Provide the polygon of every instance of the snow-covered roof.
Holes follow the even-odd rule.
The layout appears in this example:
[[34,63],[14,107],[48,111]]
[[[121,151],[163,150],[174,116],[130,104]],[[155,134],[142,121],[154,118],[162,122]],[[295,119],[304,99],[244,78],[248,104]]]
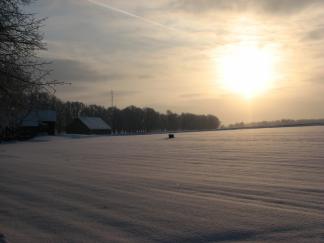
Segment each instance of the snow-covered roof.
[[32,112],[28,114],[23,120],[21,125],[24,127],[38,127],[39,125],[39,120],[37,115],[36,112]]
[[32,111],[23,119],[22,124],[23,127],[38,127],[41,122],[56,122],[56,112],[51,110],[42,110],[38,111]]
[[55,122],[56,120],[56,111],[48,110],[40,110],[42,111],[38,111],[38,116],[40,121],[49,122]]
[[111,130],[111,127],[105,122],[100,118],[98,117],[79,117],[80,121],[85,125],[91,130]]

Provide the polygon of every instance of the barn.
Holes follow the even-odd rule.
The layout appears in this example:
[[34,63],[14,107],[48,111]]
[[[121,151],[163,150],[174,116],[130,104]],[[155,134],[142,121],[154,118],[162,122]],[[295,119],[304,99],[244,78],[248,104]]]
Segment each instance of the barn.
[[89,134],[87,135],[94,134],[110,134],[111,132],[111,127],[104,121],[99,117],[79,117],[75,119],[74,119],[71,124],[69,124],[66,128],[66,133],[71,134]]
[[42,134],[55,135],[56,128],[56,124],[57,116],[56,111],[50,110],[40,110],[38,111],[33,111],[31,112],[23,119],[19,129],[19,136],[22,138],[27,138],[35,136],[38,134]]

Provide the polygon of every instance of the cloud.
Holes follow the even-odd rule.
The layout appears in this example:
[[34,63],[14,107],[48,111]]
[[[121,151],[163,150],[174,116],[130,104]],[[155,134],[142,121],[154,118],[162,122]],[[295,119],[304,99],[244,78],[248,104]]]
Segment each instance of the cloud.
[[179,96],[182,98],[187,99],[191,99],[200,98],[206,94],[200,93],[186,93]]
[[[114,96],[118,98],[119,97],[127,97],[136,95],[141,93],[140,91],[136,90],[113,90],[113,92]],[[101,95],[105,97],[110,97],[111,95],[111,91],[107,92],[103,92],[99,95]]]
[[113,11],[127,16],[133,18],[140,20],[148,24],[152,25],[157,26],[164,29],[173,30],[167,26],[155,21],[153,21],[149,19],[130,12],[123,9],[117,8],[109,4],[95,0],[86,0],[89,2],[96,5],[97,6],[102,7],[111,11]]
[[[91,102],[89,103],[94,103],[106,105],[105,103],[110,102],[111,100],[111,91],[97,91],[95,95],[91,92],[87,92],[88,90],[89,89],[82,88],[76,91],[74,95],[75,96],[77,100],[88,100]],[[137,95],[141,93],[140,91],[134,90],[114,90],[113,92],[115,101],[119,101],[122,99]],[[99,102],[96,102],[98,98],[103,102],[97,103]],[[68,94],[69,93],[65,94],[68,95]]]
[[245,10],[263,11],[272,14],[289,14],[297,12],[316,4],[323,4],[323,0],[216,0],[202,0],[198,1],[194,0],[175,0],[170,3],[170,6],[176,9],[188,11],[196,13],[202,12],[206,12],[218,10],[223,11],[225,10],[230,11],[247,11]]
[[320,29],[316,29],[311,31],[307,33],[306,34],[304,39],[306,40],[315,41],[322,40],[324,37],[324,28],[318,28]]
[[146,79],[152,79],[155,77],[153,75],[143,74],[144,75],[139,75],[138,78],[141,79],[145,80]]
[[72,82],[87,82],[108,81],[112,81],[121,79],[125,79],[123,74],[112,73],[108,74],[98,71],[93,67],[89,64],[77,60],[65,59],[53,59],[51,67],[53,70],[51,78],[61,81]]
[[293,13],[304,9],[317,4],[323,4],[323,0],[263,0],[261,1],[257,1],[261,3],[260,4],[261,8],[270,13]]

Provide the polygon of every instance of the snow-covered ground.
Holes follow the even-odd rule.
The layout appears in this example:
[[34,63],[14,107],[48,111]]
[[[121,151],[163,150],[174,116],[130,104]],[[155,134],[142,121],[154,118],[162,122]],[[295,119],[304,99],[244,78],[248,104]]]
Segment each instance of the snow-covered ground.
[[324,242],[324,127],[305,127],[303,128],[287,128],[176,134],[176,139],[168,140],[165,135],[154,135],[146,136],[70,138],[65,137],[39,138],[28,142],[0,145],[0,231],[9,242],[65,242],[69,243],[94,242],[288,242]]

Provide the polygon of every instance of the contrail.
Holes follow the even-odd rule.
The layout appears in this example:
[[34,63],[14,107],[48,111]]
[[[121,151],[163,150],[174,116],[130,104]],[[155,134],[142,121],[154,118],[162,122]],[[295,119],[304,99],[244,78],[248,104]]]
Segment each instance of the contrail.
[[89,2],[98,6],[100,6],[110,10],[113,11],[126,15],[130,17],[135,18],[152,25],[158,26],[165,29],[172,31],[176,31],[177,30],[157,22],[153,21],[138,15],[132,13],[112,6],[102,2],[100,2],[96,0],[86,0]]

